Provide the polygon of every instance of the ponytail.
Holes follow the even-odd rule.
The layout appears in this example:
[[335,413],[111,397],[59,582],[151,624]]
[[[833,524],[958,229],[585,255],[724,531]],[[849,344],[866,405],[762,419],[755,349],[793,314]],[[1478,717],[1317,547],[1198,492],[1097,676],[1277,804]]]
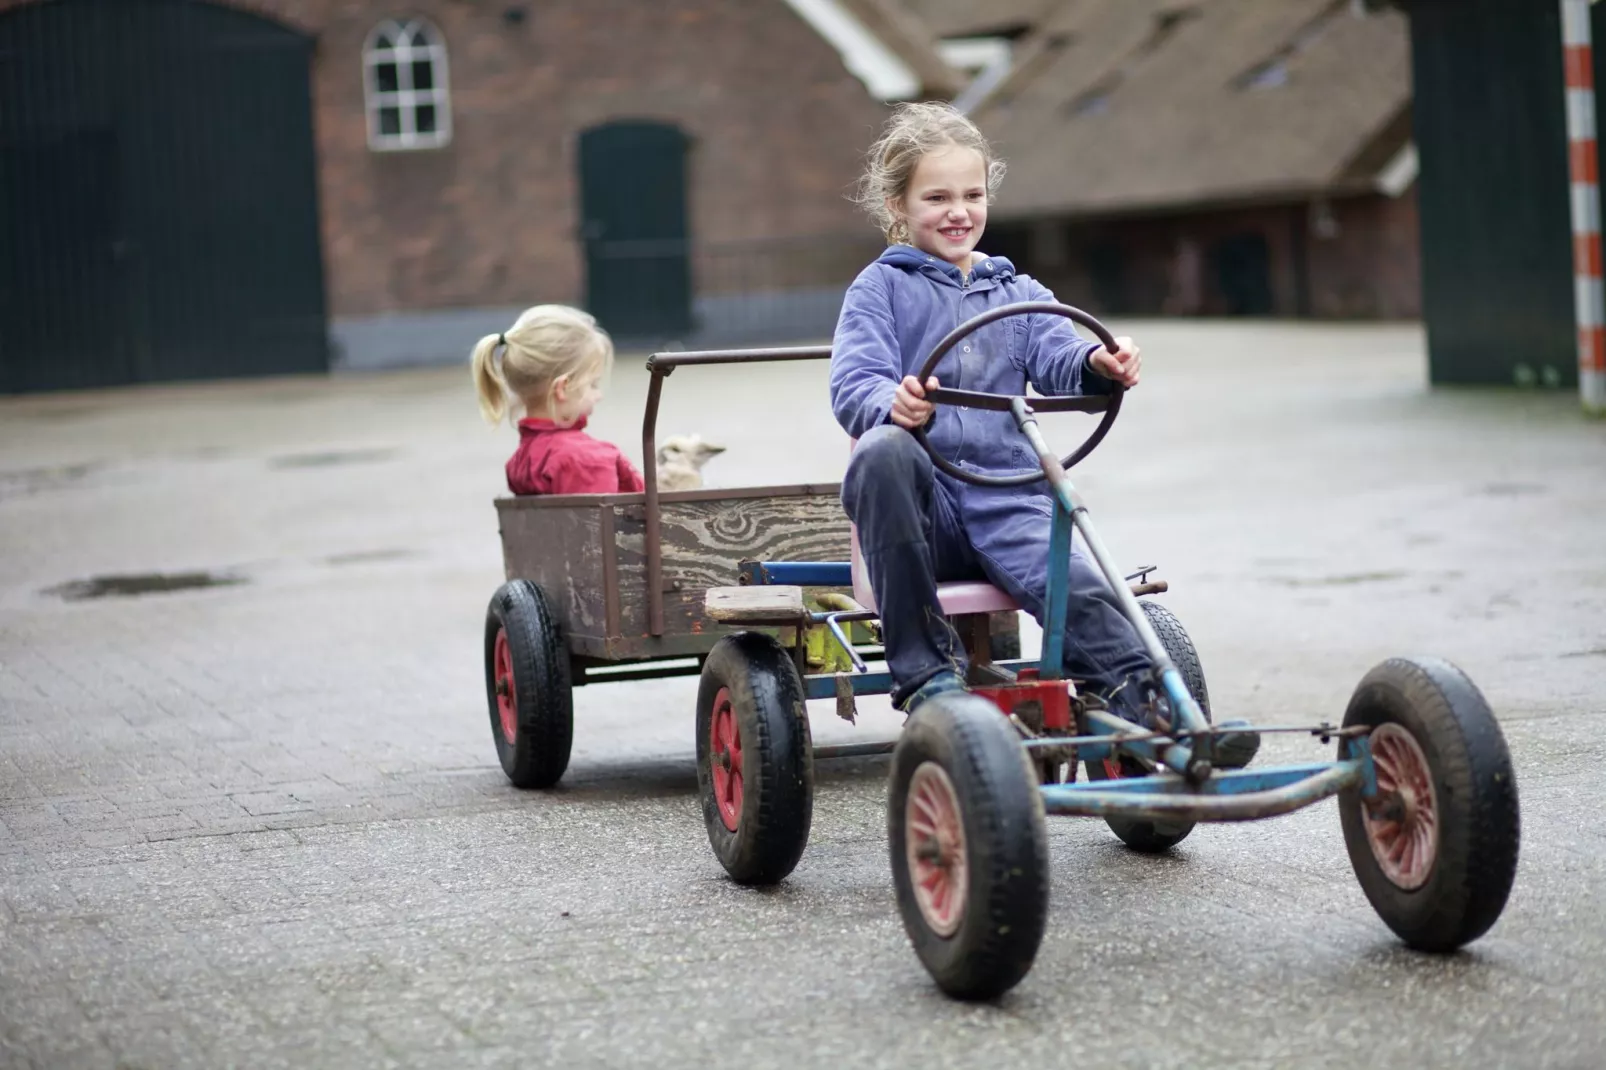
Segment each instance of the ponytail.
[[482,414],[488,423],[497,424],[514,409],[542,411],[550,402],[554,384],[559,377],[588,371],[603,376],[611,366],[613,352],[611,340],[586,312],[560,305],[541,305],[525,310],[506,332],[482,337],[471,352],[471,372]]
[[471,373],[476,388],[480,410],[487,423],[499,424],[508,411],[508,386],[502,370],[495,358],[497,348],[504,344],[503,335],[485,335],[474,347],[471,358]]

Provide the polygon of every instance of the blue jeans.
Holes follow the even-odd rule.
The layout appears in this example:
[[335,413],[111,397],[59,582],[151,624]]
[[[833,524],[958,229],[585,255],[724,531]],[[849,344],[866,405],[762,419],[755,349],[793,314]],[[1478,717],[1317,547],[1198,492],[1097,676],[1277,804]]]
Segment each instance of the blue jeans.
[[[940,671],[966,672],[965,650],[938,607],[938,582],[983,579],[1002,589],[1041,624],[1045,613],[1047,561],[1053,503],[1041,487],[987,488],[966,484],[939,472],[911,433],[892,425],[881,425],[862,437],[853,453],[842,487],[843,507],[856,526],[865,565],[881,619],[895,703],[900,703]],[[1138,637],[1121,612],[1117,600],[1095,565],[1073,546],[1070,563],[1064,662],[1066,674],[1107,695],[1132,674],[1148,671],[1151,665]]]

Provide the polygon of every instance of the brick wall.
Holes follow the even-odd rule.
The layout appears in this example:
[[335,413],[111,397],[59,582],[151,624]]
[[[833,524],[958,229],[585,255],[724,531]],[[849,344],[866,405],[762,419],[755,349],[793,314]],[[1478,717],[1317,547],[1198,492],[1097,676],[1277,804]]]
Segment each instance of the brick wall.
[[1008,256],[1070,303],[1085,302],[1091,311],[1133,315],[1223,315],[1243,311],[1244,295],[1224,280],[1225,264],[1254,244],[1263,250],[1265,267],[1262,314],[1287,317],[1386,319],[1419,317],[1421,294],[1415,189],[1398,198],[1373,195],[1336,199],[1324,208],[1305,203],[1219,209],[1131,219],[1011,222],[991,226],[982,246],[990,253]]
[[528,304],[539,300],[579,301],[583,291],[583,260],[574,236],[578,226],[577,141],[580,130],[619,117],[675,122],[688,134],[688,225],[695,242],[840,231],[856,224],[843,196],[882,113],[834,51],[779,0],[698,0],[645,4],[629,0],[547,0],[525,4],[522,24],[504,20],[507,4],[471,4],[450,0],[415,0],[408,12],[432,19],[449,48],[454,137],[446,150],[376,154],[367,149],[359,56],[363,40],[386,6],[325,0],[315,71],[325,242],[332,312],[339,317],[399,309]]

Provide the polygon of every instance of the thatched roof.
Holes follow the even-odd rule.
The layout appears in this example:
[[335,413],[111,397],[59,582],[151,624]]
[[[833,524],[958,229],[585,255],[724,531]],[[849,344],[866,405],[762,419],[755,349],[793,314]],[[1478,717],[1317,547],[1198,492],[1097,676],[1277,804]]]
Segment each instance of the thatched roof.
[[[1017,43],[1011,73],[972,113],[1010,165],[996,212],[1001,218],[1048,214],[1122,213],[1208,204],[1294,198],[1372,188],[1378,173],[1409,140],[1410,62],[1406,19],[1396,11],[1359,14],[1348,0],[1058,0]],[[949,0],[903,0],[914,11],[949,9]]]
[[928,25],[936,38],[944,38],[999,35],[1015,36],[1022,30],[1036,26],[1045,14],[1060,6],[1058,0],[902,0],[904,6]]

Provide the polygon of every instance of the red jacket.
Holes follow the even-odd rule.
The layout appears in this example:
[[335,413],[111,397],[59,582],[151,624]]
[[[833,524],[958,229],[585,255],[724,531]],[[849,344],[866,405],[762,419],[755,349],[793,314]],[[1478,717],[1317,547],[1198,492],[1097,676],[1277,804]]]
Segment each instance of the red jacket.
[[512,493],[520,495],[642,492],[645,488],[641,475],[616,446],[585,434],[586,419],[582,418],[569,427],[559,427],[547,419],[527,418],[519,421],[520,445],[506,465],[507,483]]

